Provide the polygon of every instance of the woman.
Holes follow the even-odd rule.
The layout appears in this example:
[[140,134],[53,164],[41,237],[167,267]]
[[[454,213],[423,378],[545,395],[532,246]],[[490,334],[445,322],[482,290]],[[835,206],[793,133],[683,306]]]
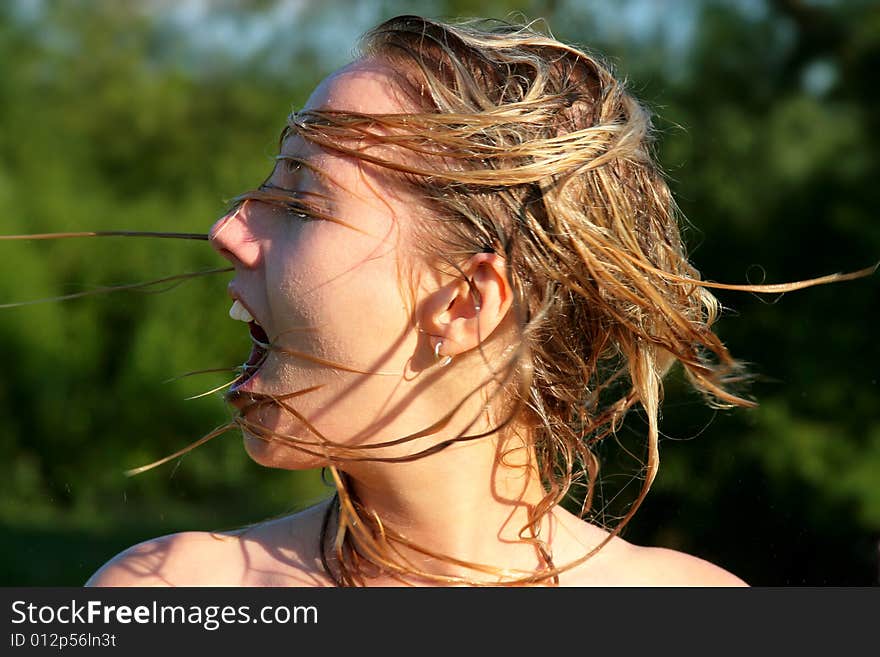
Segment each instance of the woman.
[[[327,467],[339,491],[333,499],[297,514],[226,533],[183,533],[148,541],[122,552],[93,575],[88,585],[447,585],[451,584],[666,585],[744,585],[741,579],[717,566],[677,551],[632,545],[618,536],[649,488],[658,468],[658,419],[663,376],[676,361],[712,403],[750,405],[729,388],[741,373],[711,328],[719,306],[684,255],[669,190],[650,155],[650,117],[600,62],[578,50],[523,27],[447,24],[406,16],[390,20],[366,35],[361,57],[325,79],[283,130],[276,166],[261,187],[243,194],[209,232],[213,247],[234,265],[231,317],[248,323],[255,348],[229,394],[249,455],[260,464],[281,469]],[[591,448],[615,429],[634,405],[647,419],[642,490],[623,520],[611,530],[590,523],[560,506],[567,493],[580,490],[584,517],[592,508],[599,463]]]

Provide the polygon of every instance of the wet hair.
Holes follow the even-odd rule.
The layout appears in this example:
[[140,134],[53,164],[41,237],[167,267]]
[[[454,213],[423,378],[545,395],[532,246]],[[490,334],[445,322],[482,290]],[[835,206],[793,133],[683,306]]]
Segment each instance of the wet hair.
[[[711,329],[720,307],[686,256],[679,232],[678,212],[665,180],[652,155],[653,135],[650,114],[598,58],[526,26],[484,21],[452,25],[413,16],[400,16],[381,24],[363,37],[362,55],[388,64],[402,75],[405,94],[420,105],[412,113],[375,115],[322,110],[305,111],[292,116],[290,130],[323,147],[342,152],[402,174],[431,210],[413,229],[425,260],[445,263],[453,273],[468,256],[487,251],[503,255],[515,296],[513,311],[518,321],[520,343],[510,360],[505,392],[510,421],[526,429],[535,447],[546,497],[535,510],[533,523],[566,497],[575,481],[584,485],[582,512],[591,510],[600,463],[591,448],[618,427],[628,409],[638,403],[644,410],[648,429],[642,491],[613,534],[632,516],[650,486],[658,467],[658,420],[664,374],[677,360],[694,386],[716,405],[751,405],[730,387],[742,377],[741,368]],[[358,534],[361,545],[338,553],[344,581],[352,583],[353,556],[369,538]],[[392,155],[351,145],[355,139],[391,146]],[[551,567],[533,579],[553,579],[560,569]],[[341,511],[361,515],[350,499]]]
[[[413,16],[398,16],[376,27],[362,38],[362,57],[386,63],[396,72],[394,83],[414,107],[406,113],[370,114],[330,110],[309,110],[293,113],[281,139],[295,133],[315,144],[385,169],[422,200],[425,211],[408,231],[408,243],[417,247],[423,260],[460,276],[462,262],[478,252],[502,254],[514,296],[512,311],[519,331],[501,375],[504,417],[492,431],[522,432],[534,447],[545,496],[519,535],[540,549],[546,567],[534,573],[507,577],[506,583],[558,582],[558,574],[583,562],[620,532],[639,507],[657,473],[659,421],[664,376],[676,362],[710,404],[723,407],[754,405],[736,390],[745,373],[712,329],[720,309],[711,287],[771,292],[795,289],[831,278],[778,286],[742,286],[707,283],[689,262],[679,230],[680,214],[653,154],[654,135],[650,115],[601,59],[528,26],[489,21],[449,24]],[[641,490],[605,541],[573,563],[556,564],[537,532],[542,517],[577,489],[583,517],[592,511],[600,464],[594,447],[618,429],[628,410],[639,405],[647,422]],[[324,566],[337,584],[359,584],[370,571],[456,582],[482,583],[472,579],[430,575],[404,560],[396,544],[488,574],[502,570],[457,561],[408,542],[357,501],[343,472],[330,467],[339,493],[325,518],[321,541]],[[258,436],[281,440],[315,455],[326,453],[328,441],[306,442],[275,435],[240,417],[239,425]],[[392,461],[349,449],[332,451],[334,464],[350,458]],[[455,442],[486,435],[461,435],[408,458],[422,458]],[[337,524],[332,550],[327,544],[334,516]],[[427,431],[387,443],[398,445]]]

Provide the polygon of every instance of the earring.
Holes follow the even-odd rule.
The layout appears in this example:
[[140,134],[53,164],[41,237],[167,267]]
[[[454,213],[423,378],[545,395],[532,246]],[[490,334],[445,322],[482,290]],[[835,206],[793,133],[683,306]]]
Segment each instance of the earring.
[[440,367],[444,367],[451,362],[453,357],[450,355],[444,356],[446,357],[441,357],[439,352],[442,345],[442,341],[438,341],[435,346],[434,351],[434,356]]

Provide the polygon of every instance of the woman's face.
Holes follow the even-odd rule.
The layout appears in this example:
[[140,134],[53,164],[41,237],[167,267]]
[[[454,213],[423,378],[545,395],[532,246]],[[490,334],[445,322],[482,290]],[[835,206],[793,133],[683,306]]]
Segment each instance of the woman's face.
[[[306,427],[310,424],[331,442],[353,445],[390,439],[421,429],[429,422],[408,426],[416,414],[395,412],[418,403],[412,392],[413,357],[428,348],[416,329],[409,303],[400,283],[400,266],[405,264],[406,239],[400,233],[413,213],[383,177],[382,171],[353,158],[323,150],[293,134],[283,142],[280,154],[293,159],[278,161],[266,185],[296,195],[345,224],[297,215],[280,206],[251,198],[215,223],[210,232],[212,246],[235,265],[235,275],[229,286],[230,296],[245,308],[275,346],[252,376],[237,384],[229,397],[236,406],[246,409],[246,419],[287,437],[318,443],[318,437]],[[380,65],[357,61],[325,79],[311,96],[305,108],[389,113],[404,111],[389,93],[388,72]],[[277,442],[262,441],[245,431],[246,447],[253,458],[264,465],[293,468],[312,467],[321,462]],[[247,406],[251,393],[284,396],[289,409],[269,404]]]

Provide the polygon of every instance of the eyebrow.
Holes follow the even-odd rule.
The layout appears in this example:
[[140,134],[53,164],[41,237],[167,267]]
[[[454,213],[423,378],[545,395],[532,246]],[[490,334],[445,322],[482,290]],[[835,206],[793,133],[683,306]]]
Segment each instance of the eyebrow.
[[302,199],[309,197],[320,199],[328,210],[332,205],[332,199],[329,195],[329,183],[333,181],[328,175],[322,172],[319,168],[299,156],[279,154],[275,157],[276,161],[283,161],[287,163],[297,165],[288,167],[287,173],[295,174],[303,169],[307,169],[318,183],[316,191],[304,191],[302,184],[296,184],[292,187],[277,184],[271,181],[276,172],[274,171],[256,188],[260,191],[276,190],[295,198]]
[[326,188],[332,181],[327,174],[318,167],[301,157],[293,155],[287,155],[278,153],[275,157],[276,162],[283,161],[293,166],[289,166],[288,173],[294,173],[300,170],[305,169],[309,171],[318,183]]
[[258,187],[261,189],[273,189],[296,195],[301,194],[301,192],[297,190],[285,187],[271,183],[272,182],[265,181]]

